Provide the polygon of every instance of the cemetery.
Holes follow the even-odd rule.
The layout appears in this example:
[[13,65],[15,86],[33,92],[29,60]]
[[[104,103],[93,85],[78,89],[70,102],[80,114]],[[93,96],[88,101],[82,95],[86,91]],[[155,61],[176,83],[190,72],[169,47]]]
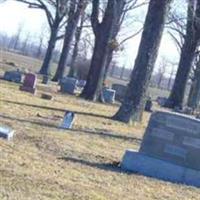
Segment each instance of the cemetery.
[[108,0],[104,1],[98,0],[0,0],[0,200],[139,200],[200,200],[200,22],[200,0],[187,1],[175,0]]

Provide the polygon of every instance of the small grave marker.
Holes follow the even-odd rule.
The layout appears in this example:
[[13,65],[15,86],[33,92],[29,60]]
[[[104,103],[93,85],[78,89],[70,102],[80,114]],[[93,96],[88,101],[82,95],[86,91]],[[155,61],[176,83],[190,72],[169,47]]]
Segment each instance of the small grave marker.
[[107,88],[104,88],[103,91],[103,97],[105,102],[107,103],[111,103],[111,104],[115,102],[115,90]]
[[71,129],[73,125],[75,116],[76,115],[72,112],[70,112],[66,111],[64,117],[63,121],[60,127],[60,128],[65,129]]
[[119,84],[113,84],[112,87],[112,89],[116,91],[115,98],[116,100],[121,102],[124,98],[126,91],[126,86]]
[[27,73],[25,76],[25,78],[23,84],[20,88],[20,90],[28,92],[35,94],[36,90],[37,77],[36,75],[31,73]]
[[74,94],[76,89],[77,83],[77,79],[73,78],[65,77],[67,78],[65,78],[60,81],[61,91],[63,93]]
[[4,126],[0,126],[0,138],[3,138],[8,140],[12,139],[14,134],[14,130],[11,129],[11,128]]

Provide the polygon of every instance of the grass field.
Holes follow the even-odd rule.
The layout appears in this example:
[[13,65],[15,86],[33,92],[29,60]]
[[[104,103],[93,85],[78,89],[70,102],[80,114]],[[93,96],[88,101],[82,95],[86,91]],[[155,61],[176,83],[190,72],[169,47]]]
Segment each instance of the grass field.
[[[131,148],[138,149],[149,118],[149,113],[144,113],[144,122],[140,125],[131,126],[110,120],[109,117],[113,115],[118,108],[116,105],[106,105],[88,102],[72,96],[58,94],[56,85],[44,86],[38,83],[38,93],[34,96],[28,93],[19,91],[19,85],[0,80],[0,123],[11,126],[16,131],[13,140],[8,142],[4,140],[0,139],[0,200],[87,200],[151,200],[155,199],[162,200],[200,200],[200,190],[196,188],[162,181],[136,174],[131,174],[121,171],[118,165],[126,149]],[[62,120],[65,110],[76,111],[76,118],[74,126],[72,130],[60,130],[58,127]],[[44,100],[40,98],[41,93],[50,92],[54,97],[53,101]]]

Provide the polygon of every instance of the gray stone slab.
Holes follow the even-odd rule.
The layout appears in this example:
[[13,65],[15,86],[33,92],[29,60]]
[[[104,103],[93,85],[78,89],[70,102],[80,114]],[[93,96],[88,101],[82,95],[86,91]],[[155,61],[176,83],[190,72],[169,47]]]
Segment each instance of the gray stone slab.
[[60,81],[61,91],[63,93],[74,94],[77,86],[78,81],[76,80],[78,79],[72,78],[67,78],[69,77],[65,78]]
[[158,159],[136,152],[133,150],[127,150],[124,155],[122,160],[121,167],[124,170],[138,173],[144,175],[164,180],[169,181],[176,183],[179,183],[191,185],[198,187],[200,187],[200,171],[187,168],[171,163]]
[[0,138],[7,139],[8,140],[12,139],[14,134],[14,130],[11,129],[11,128],[4,126],[0,126]]
[[200,170],[200,120],[183,115],[167,112],[157,112],[152,114],[150,121],[143,138],[142,144],[140,148],[140,152],[148,156],[154,157],[162,160],[176,164],[181,166],[186,167],[197,170]]

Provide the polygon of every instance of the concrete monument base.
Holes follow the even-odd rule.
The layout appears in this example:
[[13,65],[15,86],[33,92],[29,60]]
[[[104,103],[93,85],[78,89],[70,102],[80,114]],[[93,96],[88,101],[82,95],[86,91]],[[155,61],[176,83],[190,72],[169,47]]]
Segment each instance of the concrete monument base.
[[144,175],[176,183],[180,183],[200,187],[200,171],[199,171],[181,166],[175,164],[151,157],[139,152],[137,152],[133,150],[126,150],[126,151],[121,164],[122,169],[125,170],[138,173]]

